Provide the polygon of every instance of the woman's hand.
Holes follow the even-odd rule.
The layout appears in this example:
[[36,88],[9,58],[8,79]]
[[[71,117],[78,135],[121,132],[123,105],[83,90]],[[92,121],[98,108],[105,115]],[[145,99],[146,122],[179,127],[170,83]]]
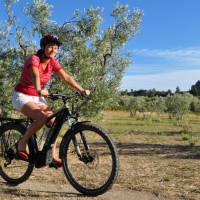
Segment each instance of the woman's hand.
[[90,96],[91,93],[90,90],[85,90],[85,89],[81,92],[87,96]]
[[47,89],[43,89],[40,91],[40,95],[44,97],[48,97],[49,94]]

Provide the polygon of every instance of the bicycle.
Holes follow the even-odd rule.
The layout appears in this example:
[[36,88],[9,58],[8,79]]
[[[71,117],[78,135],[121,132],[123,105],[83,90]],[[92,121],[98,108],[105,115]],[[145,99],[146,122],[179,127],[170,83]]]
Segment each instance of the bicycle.
[[119,161],[116,147],[106,131],[88,121],[80,121],[79,112],[74,110],[74,102],[71,108],[68,104],[68,101],[76,96],[83,97],[83,95],[77,93],[74,95],[50,94],[48,98],[54,101],[61,99],[64,105],[48,118],[48,121],[53,118],[55,119],[46,139],[42,150],[39,150],[38,145],[38,136],[34,133],[29,141],[27,147],[27,151],[29,154],[29,160],[22,160],[17,154],[16,145],[20,138],[25,133],[27,126],[31,123],[31,119],[10,119],[0,126],[0,175],[7,183],[17,185],[27,180],[33,171],[34,167],[39,168],[48,165],[51,167],[51,163],[52,159],[51,154],[52,145],[58,136],[62,126],[67,122],[68,128],[61,141],[59,149],[59,156],[62,161],[62,167],[65,175],[71,185],[81,193],[91,196],[96,196],[105,193],[115,183],[118,173],[119,165]]

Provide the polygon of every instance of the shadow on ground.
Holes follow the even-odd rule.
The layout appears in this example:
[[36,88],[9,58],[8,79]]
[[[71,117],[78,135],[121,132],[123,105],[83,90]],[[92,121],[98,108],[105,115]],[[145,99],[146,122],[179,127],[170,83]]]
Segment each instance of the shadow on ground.
[[157,144],[137,143],[117,143],[118,151],[120,155],[139,156],[154,156],[158,155],[161,157],[165,158],[184,159],[200,159],[200,146],[180,145]]
[[57,185],[48,184],[48,188],[40,185],[40,189],[38,188],[34,185],[34,187],[27,185],[24,187],[20,185],[18,186],[9,185],[4,182],[5,181],[0,180],[1,193],[11,196],[13,195],[17,197],[27,197],[27,196],[35,198],[44,197],[54,197],[58,196],[71,198],[74,197],[85,197],[85,195],[83,195],[77,192],[71,192],[69,188],[68,187],[64,188],[59,188],[55,186]]

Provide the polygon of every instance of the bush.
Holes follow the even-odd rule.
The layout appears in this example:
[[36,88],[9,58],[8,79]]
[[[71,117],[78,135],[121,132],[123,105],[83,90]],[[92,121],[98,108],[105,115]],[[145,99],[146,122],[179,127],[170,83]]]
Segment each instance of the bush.
[[183,119],[183,115],[189,112],[190,111],[190,107],[192,100],[192,95],[188,94],[176,94],[172,96],[168,96],[166,99],[166,102],[167,112],[173,116],[174,117],[179,121]]
[[200,100],[198,98],[194,97],[193,101],[191,103],[191,111],[196,113],[200,113]]

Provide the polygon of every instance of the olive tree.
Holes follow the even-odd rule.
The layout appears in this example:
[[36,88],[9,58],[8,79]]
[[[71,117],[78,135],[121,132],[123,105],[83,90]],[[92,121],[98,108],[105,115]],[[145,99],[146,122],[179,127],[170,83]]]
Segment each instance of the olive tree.
[[196,97],[194,97],[191,103],[191,111],[195,113],[200,113],[200,99],[199,99]]
[[153,97],[149,97],[145,98],[145,105],[146,111],[160,113],[164,112],[166,110],[165,99],[162,97],[155,96]]
[[131,118],[132,117],[136,115],[136,112],[144,112],[145,110],[145,98],[143,97],[126,96],[122,96],[120,100],[120,103],[123,108],[130,113]]
[[155,96],[151,97],[145,97],[145,101],[144,106],[146,113],[144,113],[144,118],[148,117],[152,118],[153,115],[155,120],[155,113],[158,118],[156,119],[158,120],[162,119],[160,117],[161,113],[162,113],[166,110],[165,99],[164,97]]
[[[16,0],[4,0],[5,6],[7,13],[7,24],[2,24],[0,31],[0,44],[5,44],[6,48],[0,50],[0,57],[3,58],[6,54],[6,59],[0,61],[0,69],[3,75],[0,78],[0,94],[5,97],[5,101],[9,102],[11,91],[19,76],[25,58],[30,54],[36,52],[38,44],[38,38],[47,33],[52,33],[58,36],[63,44],[57,57],[64,69],[68,71],[83,87],[91,90],[92,94],[92,100],[83,110],[85,114],[97,113],[99,110],[103,109],[109,104],[115,102],[118,96],[118,90],[124,70],[131,62],[131,57],[129,53],[124,50],[124,46],[128,40],[134,37],[138,31],[143,13],[139,10],[129,10],[127,5],[122,5],[118,4],[112,9],[111,16],[114,22],[107,28],[102,30],[102,25],[103,21],[101,8],[88,8],[83,11],[76,9],[70,19],[65,21],[61,24],[51,20],[52,6],[44,0],[34,0],[30,3],[24,8],[24,12],[30,25],[21,24],[18,20],[17,14],[12,12],[12,6],[19,2]],[[52,92],[63,92],[68,93],[70,92],[55,76],[49,85]],[[0,102],[2,108],[4,102]],[[14,45],[13,44],[13,40],[15,40]]]
[[170,96],[169,96],[166,98],[166,102],[167,112],[171,114],[175,119],[179,121],[183,119],[183,115],[189,112],[190,111],[190,107],[192,99],[192,95],[185,93],[187,94],[177,94]]

